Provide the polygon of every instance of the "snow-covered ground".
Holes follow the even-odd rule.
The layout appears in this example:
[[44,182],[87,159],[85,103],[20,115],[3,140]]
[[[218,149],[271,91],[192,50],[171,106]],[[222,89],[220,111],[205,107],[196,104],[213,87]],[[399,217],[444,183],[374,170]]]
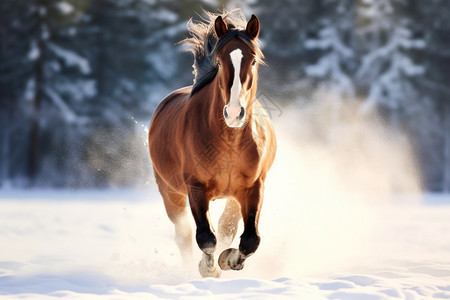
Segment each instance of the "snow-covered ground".
[[[325,145],[312,137],[330,130],[328,123],[322,130],[317,125],[313,128],[293,128],[296,139],[285,136],[291,125],[277,128],[279,149],[275,163],[267,178],[265,198],[260,221],[261,244],[256,253],[248,259],[243,271],[223,271],[221,279],[201,279],[196,269],[197,260],[189,267],[183,267],[174,239],[173,227],[166,215],[159,193],[153,184],[142,190],[57,191],[53,190],[0,190],[0,298],[125,299],[180,298],[184,299],[287,298],[312,299],[411,299],[450,298],[450,195],[420,194],[420,181],[405,143],[397,143],[401,138],[397,135],[391,139],[370,124],[351,120],[342,131],[336,126],[332,128],[341,138]],[[216,222],[225,201],[217,200],[211,204],[212,220]],[[317,118],[303,114],[304,125]],[[198,261],[202,254],[197,250],[196,254]],[[292,144],[290,139],[304,142]]]
[[[242,272],[224,272],[221,279],[201,279],[195,269],[183,268],[173,237],[173,230],[157,193],[154,189],[137,191],[130,190],[78,192],[64,191],[2,191],[0,198],[0,298],[105,298],[127,299],[138,298],[194,298],[214,296],[225,299],[238,297],[260,299],[284,296],[288,298],[297,296],[303,299],[399,299],[450,298],[450,197],[427,195],[420,203],[368,205],[358,207],[346,205],[340,208],[329,203],[324,207],[309,208],[302,211],[266,201],[261,222],[262,243],[256,254],[248,260]],[[212,207],[214,219],[224,202],[218,200]]]

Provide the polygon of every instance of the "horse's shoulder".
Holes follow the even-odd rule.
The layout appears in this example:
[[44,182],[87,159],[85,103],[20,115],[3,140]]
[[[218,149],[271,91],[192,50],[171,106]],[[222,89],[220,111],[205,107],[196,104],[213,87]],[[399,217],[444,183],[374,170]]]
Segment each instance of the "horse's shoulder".
[[174,91],[165,97],[159,104],[154,112],[154,116],[156,116],[166,107],[171,104],[174,104],[174,102],[182,100],[187,100],[190,94],[192,87],[193,86],[187,86]]

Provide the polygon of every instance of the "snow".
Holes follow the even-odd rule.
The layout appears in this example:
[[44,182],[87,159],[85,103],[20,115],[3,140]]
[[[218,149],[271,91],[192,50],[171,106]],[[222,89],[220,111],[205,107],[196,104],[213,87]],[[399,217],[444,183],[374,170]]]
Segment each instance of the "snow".
[[72,13],[74,11],[74,7],[70,4],[66,2],[63,1],[56,4],[57,8],[59,9],[61,13],[66,15]]
[[178,15],[170,10],[161,8],[152,16],[156,19],[155,20],[172,23],[177,21],[178,19]]
[[421,74],[425,71],[422,66],[414,64],[409,58],[403,55],[396,54],[401,51],[402,49],[419,48],[424,48],[424,41],[419,39],[411,39],[411,31],[404,27],[398,27],[393,30],[391,38],[384,46],[380,47],[364,56],[362,60],[362,64],[358,71],[357,77],[370,75],[370,69],[372,65],[378,62],[394,55],[399,55],[395,58],[400,60],[398,63],[400,69],[410,76]]
[[60,94],[69,95],[71,99],[80,102],[84,101],[93,97],[97,95],[97,81],[90,79],[75,79],[67,80],[62,78],[55,88]]
[[78,68],[83,74],[90,74],[91,70],[89,62],[87,59],[82,57],[78,54],[70,50],[64,49],[52,43],[49,43],[49,49],[51,49],[59,58],[63,59],[67,66],[74,66]]
[[[220,279],[200,279],[195,262],[184,268],[175,242],[173,226],[166,215],[161,198],[155,185],[150,183],[146,189],[75,190],[0,190],[0,299],[113,299],[179,299],[233,299],[238,298],[263,299],[411,299],[450,298],[450,194],[417,194],[418,175],[409,164],[410,152],[399,136],[390,137],[379,133],[380,129],[364,122],[346,117],[348,123],[345,128],[336,127],[333,132],[342,138],[320,143],[317,137],[329,131],[327,118],[317,118],[319,106],[292,118],[287,110],[283,114],[284,126],[276,125],[279,148],[273,168],[267,177],[265,198],[260,221],[261,244],[257,252],[247,260],[243,271],[224,271]],[[222,199],[211,202],[211,217],[214,228],[224,204]],[[201,252],[196,248],[195,257],[200,260]],[[301,126],[294,120],[304,120]],[[238,238],[232,246],[238,246]],[[292,134],[297,137],[293,143]]]
[[[332,247],[318,252],[329,255],[324,261],[342,260],[328,266],[319,266],[321,258],[308,253],[286,251],[290,244],[279,244],[274,233],[280,230],[275,223],[265,227],[262,233],[264,243],[255,255],[249,259],[244,271],[224,273],[223,279],[201,279],[194,270],[182,270],[178,251],[173,240],[172,226],[165,215],[163,206],[155,189],[148,190],[70,191],[2,191],[0,202],[0,242],[2,246],[0,266],[0,295],[5,299],[28,298],[32,299],[53,298],[76,299],[80,298],[105,299],[115,297],[131,299],[146,298],[213,298],[223,299],[236,298],[265,299],[273,297],[319,299],[345,299],[450,298],[450,240],[447,233],[450,229],[450,196],[439,196],[447,199],[446,205],[434,205],[435,201],[396,206],[371,207],[371,212],[378,217],[377,227],[367,232],[372,236],[365,240],[365,251],[346,255],[338,252],[347,246],[331,242]],[[300,236],[315,228],[298,226],[299,236],[288,240],[292,244],[311,241]],[[304,271],[300,261],[313,261]],[[276,216],[268,217],[266,212],[261,224]],[[356,237],[361,235],[355,227]],[[328,240],[323,240],[325,248]],[[273,255],[278,252],[285,255]]]
[[327,24],[324,28],[319,31],[318,39],[307,39],[305,42],[305,48],[311,50],[328,50],[315,64],[307,66],[305,70],[307,74],[312,77],[317,77],[323,79],[330,77],[319,85],[318,91],[316,96],[321,97],[323,93],[327,93],[331,92],[341,100],[350,97],[354,97],[355,92],[352,81],[349,76],[342,68],[342,62],[350,59],[353,55],[353,50],[344,44],[339,35],[339,33],[334,24]]
[[55,105],[59,108],[65,119],[68,123],[73,123],[77,120],[77,116],[76,115],[56,92],[50,88],[45,88],[45,92],[49,98],[53,101]]
[[155,55],[155,53],[149,53],[146,57],[146,59],[151,65],[159,76],[167,80],[173,76],[177,71],[176,64],[173,63],[174,59],[173,46],[167,43],[162,43],[159,47],[161,54]]
[[337,32],[336,28],[332,27],[327,27],[319,31],[319,39],[309,39],[305,41],[305,47],[308,49],[318,49],[325,50],[331,48],[340,54],[341,56],[349,58],[349,57],[353,56],[353,52],[350,48],[343,44],[343,43],[339,37],[339,33]]
[[35,93],[35,82],[34,78],[30,78],[27,82],[24,91],[24,99],[27,101],[32,101],[34,97]]
[[40,56],[40,52],[35,41],[34,40],[31,44],[30,49],[27,56],[30,61],[34,61],[38,59]]

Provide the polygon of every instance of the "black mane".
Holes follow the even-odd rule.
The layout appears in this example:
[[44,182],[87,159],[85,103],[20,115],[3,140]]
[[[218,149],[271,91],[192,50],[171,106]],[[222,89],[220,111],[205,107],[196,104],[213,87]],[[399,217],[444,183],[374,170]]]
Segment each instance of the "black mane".
[[194,77],[194,82],[190,97],[193,95],[213,80],[217,74],[218,68],[216,61],[216,56],[219,50],[228,42],[236,37],[244,42],[255,52],[257,57],[262,60],[263,56],[257,40],[251,38],[249,34],[245,31],[246,23],[245,17],[239,8],[230,12],[225,12],[221,15],[230,30],[218,40],[214,30],[214,22],[218,15],[213,13],[205,12],[209,20],[204,19],[196,23],[191,19],[188,23],[188,29],[191,37],[181,41],[188,45],[188,49],[193,53],[194,57],[193,71]]

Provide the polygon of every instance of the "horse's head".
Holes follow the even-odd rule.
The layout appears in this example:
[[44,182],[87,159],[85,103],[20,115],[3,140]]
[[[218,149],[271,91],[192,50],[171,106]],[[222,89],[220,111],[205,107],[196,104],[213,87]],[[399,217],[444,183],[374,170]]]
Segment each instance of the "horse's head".
[[227,125],[230,127],[240,127],[246,123],[246,118],[247,112],[251,105],[256,93],[258,55],[254,46],[254,40],[258,37],[260,27],[258,18],[253,14],[244,31],[231,28],[225,23],[221,16],[217,17],[215,21],[215,32],[220,42],[224,43],[220,48],[216,55],[216,63],[218,67],[217,77],[222,99],[224,99],[223,115]]

